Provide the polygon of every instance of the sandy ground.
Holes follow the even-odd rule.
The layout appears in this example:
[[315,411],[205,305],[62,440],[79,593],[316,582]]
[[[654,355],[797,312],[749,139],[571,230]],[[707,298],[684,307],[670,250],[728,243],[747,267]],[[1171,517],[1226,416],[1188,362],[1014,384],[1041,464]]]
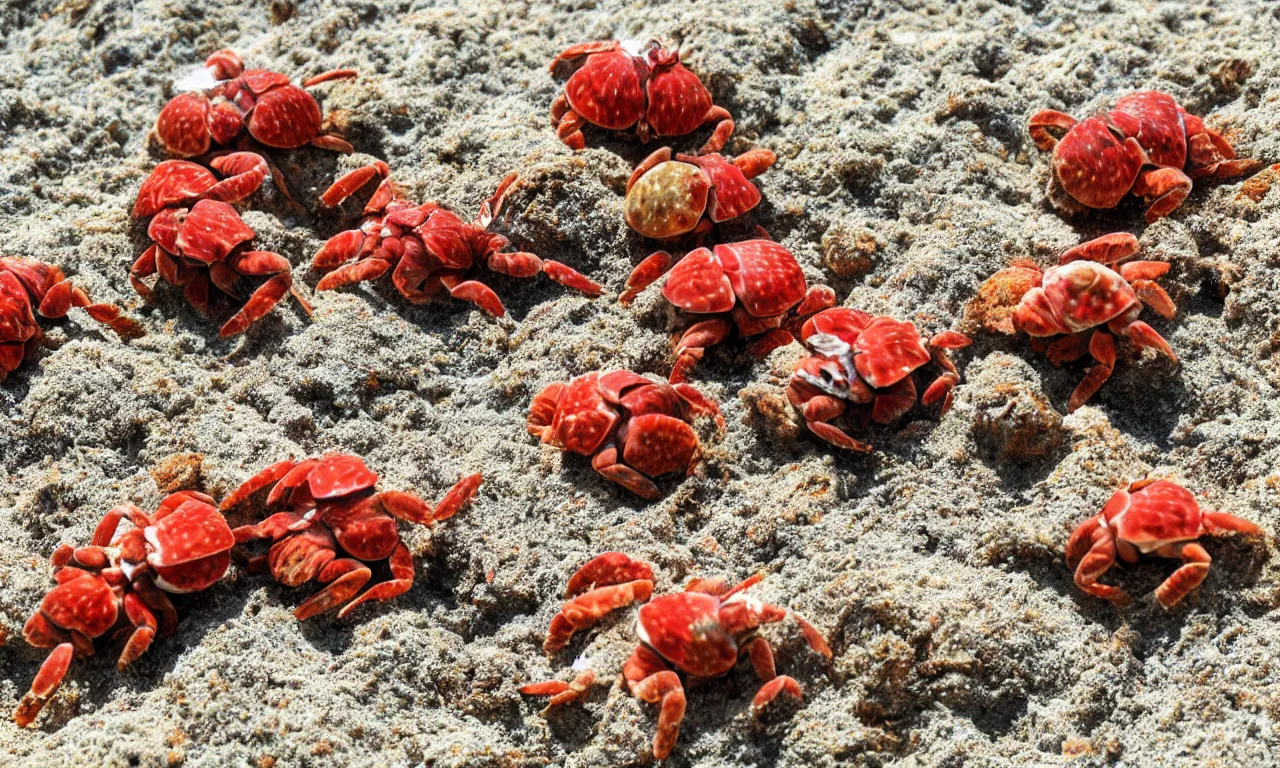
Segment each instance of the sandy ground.
[[[661,591],[696,576],[768,574],[757,594],[805,612],[832,640],[834,663],[821,663],[790,622],[768,628],[781,668],[805,686],[805,703],[752,722],[749,669],[696,689],[671,766],[1273,765],[1280,754],[1279,584],[1271,540],[1209,542],[1216,563],[1203,589],[1169,613],[1144,598],[1121,610],[1078,593],[1060,556],[1067,534],[1123,483],[1151,472],[1178,479],[1215,506],[1280,532],[1280,271],[1280,192],[1241,201],[1239,182],[1201,185],[1172,217],[1145,227],[1138,205],[1067,221],[1045,203],[1046,164],[1025,133],[1026,116],[1047,106],[1086,116],[1134,88],[1164,88],[1255,158],[1280,161],[1280,22],[1270,3],[872,2],[463,3],[12,2],[0,23],[0,219],[7,252],[56,262],[99,299],[121,303],[147,326],[147,337],[124,344],[79,313],[48,326],[49,345],[0,387],[0,621],[11,637],[0,653],[0,710],[11,711],[45,655],[22,642],[19,629],[50,585],[47,557],[60,542],[85,542],[103,511],[127,499],[151,506],[161,496],[151,469],[180,454],[202,454],[199,473],[183,478],[220,497],[268,462],[340,448],[364,455],[389,486],[436,497],[464,472],[485,472],[475,504],[435,530],[404,530],[419,573],[411,592],[342,621],[291,617],[309,589],[290,590],[237,568],[221,585],[181,602],[182,627],[122,674],[106,654],[77,663],[33,731],[0,719],[0,765],[648,766],[655,711],[626,694],[616,674],[634,642],[625,611],[550,660],[539,646],[569,573],[594,553],[617,547],[655,563]],[[665,499],[646,505],[524,434],[526,404],[539,387],[601,366],[668,371],[674,322],[654,289],[626,310],[614,301],[630,269],[653,248],[622,224],[623,184],[646,148],[591,132],[587,151],[570,153],[545,123],[557,87],[545,65],[561,47],[594,38],[654,36],[676,44],[739,125],[731,153],[763,145],[779,153],[755,217],[847,305],[912,320],[929,333],[958,325],[981,280],[1016,257],[1050,263],[1060,250],[1111,230],[1139,234],[1147,258],[1171,262],[1177,319],[1146,318],[1174,345],[1180,365],[1122,349],[1116,376],[1084,410],[1060,418],[1082,366],[1054,369],[1022,339],[982,333],[957,357],[966,380],[944,419],[925,411],[868,436],[879,448],[870,456],[837,455],[787,420],[780,393],[796,349],[753,363],[735,342],[710,353],[694,380],[722,402],[728,428],[702,425],[708,459],[694,478],[664,480]],[[567,263],[607,285],[606,296],[589,301],[545,280],[491,279],[511,313],[499,322],[460,302],[411,308],[385,283],[318,296],[312,322],[288,302],[240,339],[226,341],[172,289],[145,305],[130,290],[126,270],[145,242],[127,214],[142,178],[161,158],[146,137],[175,80],[224,45],[254,65],[300,75],[355,66],[361,78],[316,89],[359,151],[387,160],[412,194],[471,214],[509,170],[523,176],[498,227],[520,247]],[[263,246],[287,255],[308,295],[318,279],[306,265],[324,238],[350,225],[358,211],[298,216],[269,184],[244,214]],[[560,674],[582,653],[602,677],[584,705],[544,716],[516,687]],[[303,201],[366,158],[304,149],[275,156]],[[1145,596],[1173,567],[1157,560],[1117,570],[1114,580]]]

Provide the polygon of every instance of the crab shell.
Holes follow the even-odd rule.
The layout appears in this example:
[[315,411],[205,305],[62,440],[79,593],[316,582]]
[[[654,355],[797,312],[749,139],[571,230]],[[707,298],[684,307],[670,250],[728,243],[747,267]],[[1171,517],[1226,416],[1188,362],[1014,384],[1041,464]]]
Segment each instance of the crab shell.
[[206,199],[197,201],[191,208],[165,208],[155,215],[148,228],[148,237],[164,250],[206,264],[224,261],[238,246],[253,239],[255,233],[241,218],[232,206],[224,202]]
[[753,598],[740,594],[723,601],[715,595],[694,591],[685,591],[653,599],[639,609],[635,631],[640,640],[681,671],[697,677],[709,678],[727,674],[735,665],[739,657],[739,638],[727,630],[721,620],[721,610],[736,603],[743,603],[748,611],[759,611],[761,604]]
[[320,133],[323,118],[319,105],[306,90],[290,82],[286,75],[265,70],[249,70],[214,89],[211,93],[226,100],[213,101],[205,94],[192,92],[178,95],[166,104],[157,119],[156,134],[171,154],[181,157],[191,157],[207,153],[213,143],[224,146],[231,145],[244,126],[256,141],[268,147],[290,149],[304,146]]
[[1079,260],[1051,268],[1044,273],[1039,289],[1034,288],[1023,296],[1013,315],[1014,326],[1033,336],[1048,336],[1066,332],[1078,332],[1106,323],[1130,311],[1140,303],[1133,289],[1120,274],[1097,262]]
[[684,404],[672,387],[625,370],[593,372],[577,377],[569,382],[551,423],[550,441],[564,450],[588,456],[594,454],[622,426],[623,418],[619,406],[627,412],[627,422],[641,421],[643,440],[624,442],[622,459],[638,472],[651,477],[687,469],[691,458],[699,448],[697,436],[680,417],[684,414]]
[[621,43],[614,42],[611,49],[588,54],[584,63],[566,82],[564,92],[571,108],[589,122],[605,129],[620,131],[631,127],[643,119],[652,136],[676,136],[690,133],[701,127],[712,104],[712,96],[697,76],[681,63],[678,53],[658,48],[651,49],[646,57],[634,56],[625,50]]
[[1132,93],[1119,100],[1114,109],[1105,115],[1084,120],[1072,127],[1053,150],[1053,172],[1065,191],[1083,205],[1093,208],[1114,208],[1132,188],[1144,164],[1181,169],[1187,161],[1186,127],[1181,109],[1170,95],[1154,91]]
[[1133,546],[1143,553],[1150,553],[1167,544],[1195,540],[1209,532],[1204,525],[1204,516],[1194,496],[1187,490],[1167,480],[1159,480],[1135,491],[1121,489],[1114,494],[1100,513],[1115,533],[1117,539]]
[[206,502],[192,499],[184,501],[175,509],[144,528],[143,534],[148,546],[146,562],[154,571],[156,585],[170,593],[188,593],[203,590],[222,578],[230,564],[230,551],[235,543],[231,530],[225,519],[214,506]]
[[860,311],[847,308],[832,308],[816,314],[805,322],[801,330],[801,340],[814,347],[821,356],[841,361],[846,370],[852,369],[870,386],[877,389],[895,385],[932,359],[913,324],[884,316],[876,317]]
[[736,243],[716,245],[713,249],[699,248],[689,253],[671,269],[662,289],[663,296],[675,306],[690,313],[703,314],[728,312],[738,306],[753,318],[767,318],[782,315],[800,302],[806,294],[807,284],[803,272],[792,254],[783,246],[770,240],[751,240]]
[[39,334],[39,329],[33,311],[28,293],[19,277],[10,271],[0,269],[0,346],[0,350],[10,348],[16,351],[18,359],[13,366],[0,366],[0,370],[17,367],[23,355],[22,344]]
[[78,632],[89,638],[100,637],[116,625],[119,616],[120,598],[116,590],[100,574],[83,571],[78,576],[59,584],[47,593],[41,603],[40,610],[27,621],[23,634],[29,637],[40,629],[41,617],[61,629]]
[[698,156],[679,155],[676,159],[663,162],[650,169],[637,179],[626,194],[624,219],[634,230],[645,236],[657,239],[668,239],[687,234],[696,228],[705,213],[711,221],[717,223],[738,217],[752,210],[761,201],[762,195],[740,168],[718,153]]

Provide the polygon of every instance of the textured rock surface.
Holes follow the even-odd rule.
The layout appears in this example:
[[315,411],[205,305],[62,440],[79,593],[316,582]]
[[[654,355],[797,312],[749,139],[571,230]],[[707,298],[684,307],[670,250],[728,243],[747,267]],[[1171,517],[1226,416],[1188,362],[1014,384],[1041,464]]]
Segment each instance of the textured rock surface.
[[[272,460],[339,448],[363,454],[388,485],[436,497],[461,474],[483,469],[487,479],[472,507],[433,530],[405,530],[419,576],[409,594],[341,621],[291,618],[305,594],[244,572],[185,602],[182,628],[121,674],[107,654],[78,662],[32,732],[0,719],[0,765],[647,765],[655,711],[622,691],[616,674],[633,642],[625,612],[548,660],[539,646],[568,574],[595,552],[620,547],[657,565],[660,590],[696,575],[767,573],[760,597],[804,611],[830,637],[836,659],[828,669],[806,650],[793,623],[770,626],[780,668],[805,686],[806,706],[751,722],[749,669],[696,689],[671,766],[971,765],[1072,765],[1274,764],[1280,711],[1280,590],[1270,542],[1212,541],[1215,565],[1203,589],[1171,613],[1143,600],[1121,610],[1078,593],[1060,557],[1067,534],[1122,483],[1151,472],[1175,477],[1216,506],[1280,532],[1280,272],[1280,191],[1204,183],[1173,216],[1146,228],[1137,205],[1068,222],[1044,202],[1048,166],[1025,135],[1025,118],[1042,107],[1086,115],[1136,87],[1165,89],[1256,158],[1280,160],[1280,21],[1269,3],[871,2],[461,3],[11,2],[0,25],[0,220],[7,252],[55,261],[100,300],[120,302],[146,323],[147,337],[123,344],[82,315],[48,326],[49,346],[0,387],[0,622],[11,636],[0,652],[0,710],[11,711],[44,656],[21,641],[19,628],[50,584],[47,557],[60,542],[85,542],[102,512],[120,501],[156,502],[163,486],[195,482],[219,496]],[[1063,409],[1083,366],[1052,367],[1021,338],[984,334],[956,360],[972,373],[945,419],[917,409],[905,423],[868,434],[878,453],[834,456],[776,408],[791,349],[753,364],[733,342],[709,352],[693,380],[722,401],[728,424],[695,478],[665,480],[666,499],[645,505],[596,478],[586,460],[541,447],[523,431],[527,401],[541,386],[602,366],[665,373],[673,320],[653,288],[627,310],[613,301],[632,266],[653,248],[622,224],[623,184],[647,148],[588,132],[588,150],[573,155],[546,125],[556,86],[545,65],[566,44],[609,36],[671,40],[739,125],[729,154],[764,145],[779,153],[755,218],[849,305],[914,321],[928,334],[957,324],[981,280],[1017,257],[1049,263],[1061,249],[1112,230],[1139,234],[1147,258],[1170,261],[1177,319],[1148,318],[1180,354],[1180,366],[1123,348],[1115,376],[1087,407],[1058,423],[1038,409]],[[565,262],[607,285],[608,294],[592,302],[543,280],[492,279],[511,314],[499,322],[460,302],[408,307],[386,282],[317,296],[313,322],[287,301],[242,339],[226,341],[172,289],[143,306],[130,291],[126,269],[144,243],[127,214],[141,179],[160,158],[146,137],[175,80],[224,45],[254,65],[302,75],[349,65],[361,78],[316,89],[357,149],[387,160],[411,194],[470,214],[510,169],[524,177],[497,227],[522,248]],[[309,255],[358,211],[298,216],[268,187],[245,214],[263,246],[287,255],[310,295]],[[543,716],[516,686],[560,673],[582,652],[602,678],[584,705]],[[304,149],[275,156],[296,195],[308,202],[337,174],[368,159]],[[1112,574],[1135,594],[1147,594],[1173,567],[1154,560]],[[999,446],[1053,438],[1028,464]],[[1014,394],[1013,423],[990,426]]]

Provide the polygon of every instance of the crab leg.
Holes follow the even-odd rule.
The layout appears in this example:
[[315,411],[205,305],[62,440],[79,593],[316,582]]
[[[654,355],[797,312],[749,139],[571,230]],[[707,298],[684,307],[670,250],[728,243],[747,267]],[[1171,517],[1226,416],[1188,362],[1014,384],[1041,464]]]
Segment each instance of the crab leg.
[[74,655],[74,649],[71,643],[62,643],[56,647],[42,664],[33,681],[28,692],[22,699],[13,715],[14,722],[20,727],[27,727],[33,722],[48,700],[57,689],[64,678]]
[[37,310],[43,317],[54,318],[65,317],[71,306],[82,308],[95,320],[109,327],[121,338],[125,339],[140,336],[144,332],[138,323],[124,315],[120,309],[111,304],[103,303],[92,303],[87,294],[68,280],[63,279],[52,286],[41,299]]
[[[252,276],[275,275],[254,292],[238,313],[228,320],[218,332],[223,339],[243,333],[248,327],[268,313],[292,287],[291,267],[288,260],[276,253],[267,251],[248,251],[232,257],[228,265],[239,274]],[[304,304],[304,309],[311,309]]]
[[[316,285],[316,291],[327,291],[354,284],[375,279],[389,270],[393,265],[393,261],[376,255],[341,267],[323,277]],[[352,230],[358,234],[360,230]],[[317,259],[321,258],[318,253]]]
[[735,125],[730,113],[724,108],[719,106],[712,106],[704,117],[701,125],[716,124],[714,131],[705,144],[699,149],[698,154],[703,155],[719,152],[725,145],[735,129]]
[[685,382],[687,370],[701,360],[707,347],[720,343],[730,334],[730,323],[721,317],[696,323],[688,328],[677,343],[676,354],[677,359],[669,378],[671,383]]
[[1167,319],[1172,319],[1176,313],[1176,307],[1166,291],[1160,286],[1150,280],[1135,280],[1130,284],[1141,302],[1145,305],[1150,307],[1159,314]]
[[357,168],[336,180],[320,197],[320,206],[329,208],[338,206],[353,194],[375,178],[381,179],[387,179],[390,173],[388,165],[382,161],[377,162]]
[[[330,561],[320,572],[316,580],[329,585],[299,605],[294,614],[298,620],[304,620],[328,611],[346,602],[356,595],[372,576],[370,569],[360,561],[349,558],[341,558]],[[409,556],[409,579],[412,583],[412,560]],[[396,575],[395,568],[392,575]]]
[[1088,369],[1085,376],[1077,386],[1069,399],[1068,408],[1069,412],[1074,412],[1092,397],[1110,376],[1114,368],[1116,356],[1113,336],[1100,329],[1094,332],[1089,343],[1089,353],[1097,362]]
[[1042,151],[1047,151],[1056,145],[1058,138],[1053,135],[1049,129],[1053,129],[1065,132],[1075,125],[1077,121],[1069,115],[1055,110],[1045,110],[1033,115],[1029,122],[1029,132],[1036,146]]
[[388,564],[393,578],[374,586],[344,606],[337,614],[339,619],[346,618],[360,605],[371,600],[386,601],[405,593],[411,588],[414,578],[414,568],[412,555],[404,544],[399,543],[389,559]]
[[498,296],[487,286],[476,280],[462,280],[459,275],[451,273],[439,273],[437,278],[453,298],[474,303],[480,308],[494,317],[501,317],[505,316],[505,310]]
[[593,670],[586,670],[570,682],[558,681],[559,680],[527,684],[518,689],[520,693],[528,695],[546,695],[551,696],[544,713],[552,708],[574,702],[583,696],[594,681],[595,677]]
[[385,510],[394,517],[412,523],[426,525],[452,517],[473,498],[483,479],[482,473],[474,473],[459,480],[445,495],[433,510],[430,504],[409,493],[398,491],[388,491],[380,493],[378,498]]
[[1181,171],[1175,168],[1159,168],[1140,172],[1131,192],[1135,195],[1140,196],[1151,202],[1145,214],[1145,221],[1151,223],[1169,214],[1181,204],[1189,194],[1192,188],[1192,180]]
[[1088,260],[1108,265],[1115,264],[1138,252],[1140,248],[1139,240],[1131,233],[1112,233],[1088,241],[1073,247],[1064,252],[1060,258],[1059,265],[1078,260]]
[[599,587],[566,602],[559,613],[552,619],[543,648],[546,653],[553,653],[565,647],[576,631],[592,626],[608,613],[636,602],[645,602],[651,597],[654,585],[652,581],[641,579],[620,584]]
[[776,154],[768,149],[756,148],[734,158],[732,164],[741,170],[744,176],[749,180],[761,174],[773,165],[776,161]]
[[1127,602],[1128,596],[1122,589],[1102,584],[1097,581],[1114,563],[1116,556],[1116,547],[1114,537],[1103,517],[1099,515],[1086,522],[1074,531],[1066,547],[1068,565],[1074,568],[1074,581],[1079,588],[1089,594],[1117,603]]
[[755,359],[762,359],[775,350],[791,344],[795,339],[791,332],[778,327],[767,332],[747,346],[747,353]]
[[291,471],[297,464],[291,459],[278,462],[269,466],[242,484],[229,496],[225,498],[218,508],[224,512],[239,504],[258,491],[278,481]]
[[629,689],[636,698],[660,705],[657,730],[653,743],[653,752],[656,759],[663,760],[671,753],[677,741],[686,706],[686,699],[683,688],[678,677],[658,655],[644,646],[639,646],[624,667],[623,673]]
[[252,152],[235,152],[212,159],[209,164],[225,178],[202,194],[201,198],[233,203],[245,199],[257,191],[270,173],[267,161],[261,156]]
[[117,663],[117,668],[122,670],[147,650],[155,636],[157,628],[156,618],[137,594],[130,592],[125,594],[123,602],[127,618],[134,627],[122,651]]
[[158,613],[159,635],[166,636],[173,634],[176,630],[179,618],[177,611],[165,593],[155,585],[150,576],[138,576],[132,583],[132,587],[149,609],[153,615]]
[[1167,545],[1157,550],[1157,554],[1167,557],[1179,557],[1184,563],[1155,590],[1155,598],[1166,609],[1172,608],[1206,579],[1211,563],[1211,557],[1202,546],[1194,542]]
[[622,552],[610,551],[594,557],[578,569],[567,582],[565,596],[570,598],[594,588],[641,580],[653,582],[652,568],[645,562],[632,559]]
[[669,252],[659,251],[652,254],[641,262],[631,273],[626,283],[624,292],[619,296],[619,304],[628,305],[647,287],[668,271],[671,265],[672,258]]

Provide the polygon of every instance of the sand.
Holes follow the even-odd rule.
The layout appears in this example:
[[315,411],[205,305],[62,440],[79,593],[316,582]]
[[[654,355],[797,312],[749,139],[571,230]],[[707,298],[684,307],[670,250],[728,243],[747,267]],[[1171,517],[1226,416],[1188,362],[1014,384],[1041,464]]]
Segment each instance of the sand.
[[[1279,583],[1271,539],[1208,542],[1215,564],[1203,588],[1169,612],[1148,597],[1173,566],[1159,559],[1117,569],[1111,578],[1141,598],[1121,609],[1078,592],[1061,557],[1066,536],[1124,483],[1151,473],[1179,480],[1204,502],[1280,532],[1280,353],[1275,246],[1280,239],[1280,192],[1241,200],[1241,181],[1200,184],[1177,213],[1147,227],[1138,204],[1070,220],[1046,203],[1047,161],[1028,139],[1026,117],[1044,107],[1088,116],[1135,88],[1165,89],[1252,157],[1280,161],[1280,74],[1274,54],[1280,21],[1269,3],[925,2],[463,3],[74,2],[6,5],[0,54],[0,218],[5,252],[56,262],[97,299],[119,303],[146,325],[146,337],[123,343],[80,313],[46,325],[49,345],[0,386],[0,623],[11,636],[0,652],[0,711],[11,711],[46,654],[23,643],[20,628],[51,584],[47,557],[60,542],[84,543],[104,511],[125,500],[154,506],[162,484],[194,485],[220,498],[268,462],[340,449],[362,454],[390,487],[436,497],[465,472],[486,474],[472,506],[434,529],[401,527],[417,567],[417,584],[398,600],[299,624],[291,614],[311,588],[288,589],[238,567],[218,586],[181,602],[181,628],[121,674],[108,653],[79,661],[32,731],[0,718],[0,765],[648,766],[656,711],[627,694],[617,675],[635,640],[624,611],[549,659],[540,644],[569,574],[592,554],[617,547],[655,564],[660,592],[698,576],[767,574],[757,596],[802,611],[829,637],[836,656],[829,666],[807,649],[793,622],[767,627],[781,669],[805,687],[805,702],[752,720],[750,668],[695,689],[671,766],[1270,765],[1280,756]],[[1145,257],[1173,263],[1165,283],[1180,307],[1173,321],[1145,315],[1181,357],[1178,365],[1123,345],[1114,377],[1084,409],[1062,417],[1083,366],[1053,367],[1022,338],[974,331],[975,345],[955,355],[965,377],[945,418],[925,409],[867,435],[875,454],[841,455],[797,428],[780,397],[797,348],[753,362],[736,341],[710,352],[693,381],[723,404],[725,431],[700,423],[707,458],[694,478],[663,478],[664,499],[647,504],[599,479],[584,459],[541,446],[523,429],[529,399],[543,386],[603,366],[666,374],[676,319],[653,288],[628,309],[615,303],[629,270],[654,248],[622,223],[623,188],[631,167],[653,148],[590,132],[586,151],[569,152],[546,123],[558,87],[545,66],[567,44],[608,37],[661,39],[677,46],[739,126],[728,152],[770,147],[780,159],[759,181],[765,200],[751,218],[793,251],[811,281],[831,284],[842,304],[913,321],[927,333],[964,325],[965,307],[985,278],[1017,257],[1050,264],[1061,250],[1108,231],[1138,234]],[[460,301],[412,307],[387,282],[315,296],[310,258],[325,238],[353,224],[359,207],[300,215],[268,184],[243,214],[262,246],[286,255],[317,311],[311,320],[288,301],[243,337],[227,341],[173,289],[144,304],[129,287],[128,266],[146,244],[128,213],[141,180],[164,155],[146,138],[174,83],[220,46],[236,48],[250,65],[301,75],[354,66],[361,78],[315,89],[361,154],[347,157],[309,148],[275,155],[294,193],[308,205],[337,174],[380,157],[412,195],[471,215],[509,170],[522,175],[496,228],[521,248],[564,262],[604,283],[606,295],[592,301],[543,279],[492,278],[510,313],[499,321]],[[601,678],[584,703],[546,716],[517,686],[568,673],[580,654]]]

